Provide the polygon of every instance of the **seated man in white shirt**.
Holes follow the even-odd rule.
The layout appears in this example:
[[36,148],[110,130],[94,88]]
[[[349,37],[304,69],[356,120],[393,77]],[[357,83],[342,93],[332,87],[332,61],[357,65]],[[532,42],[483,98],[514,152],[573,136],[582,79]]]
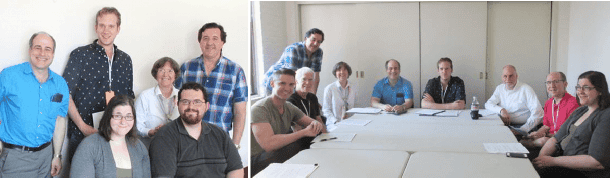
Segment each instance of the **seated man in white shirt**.
[[[529,132],[542,122],[543,114],[543,110],[533,89],[528,85],[518,81],[518,75],[515,67],[511,65],[505,65],[503,69],[502,79],[503,83],[497,86],[493,94],[485,104],[485,108],[493,112],[500,114],[500,116],[505,125],[512,126],[517,130],[525,132]],[[520,135],[514,130],[512,130],[515,135]]]

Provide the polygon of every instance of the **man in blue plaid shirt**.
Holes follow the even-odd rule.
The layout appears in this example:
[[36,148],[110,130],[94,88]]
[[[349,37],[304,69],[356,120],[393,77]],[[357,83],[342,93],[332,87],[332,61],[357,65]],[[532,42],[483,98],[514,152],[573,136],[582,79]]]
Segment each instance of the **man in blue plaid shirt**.
[[316,94],[320,79],[319,74],[321,70],[321,65],[323,54],[322,49],[318,48],[324,40],[324,33],[320,30],[316,28],[312,28],[306,32],[305,36],[305,41],[292,44],[286,47],[282,55],[278,61],[273,65],[269,69],[265,74],[265,77],[263,81],[263,86],[266,90],[268,95],[270,94],[272,89],[269,82],[272,74],[276,71],[283,69],[291,69],[295,71],[303,67],[308,67],[312,69],[315,73],[314,81],[311,93]]
[[183,83],[192,82],[196,82],[202,85],[206,89],[210,104],[210,108],[202,119],[207,122],[218,126],[227,132],[234,128],[233,133],[233,142],[239,150],[239,145],[245,125],[246,103],[248,96],[248,89],[244,71],[239,65],[223,56],[222,51],[223,46],[226,42],[226,33],[221,25],[212,22],[204,25],[198,32],[198,39],[202,53],[202,55],[188,61],[181,66],[181,75],[176,78],[175,87],[180,88]]

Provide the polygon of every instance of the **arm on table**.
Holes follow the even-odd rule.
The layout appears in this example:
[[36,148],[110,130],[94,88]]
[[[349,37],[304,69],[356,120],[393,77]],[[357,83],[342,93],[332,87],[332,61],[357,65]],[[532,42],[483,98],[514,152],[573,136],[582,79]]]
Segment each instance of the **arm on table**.
[[[276,150],[296,141],[301,138],[306,136],[310,137],[314,137],[320,132],[323,127],[320,123],[312,123],[310,122],[314,120],[306,116],[303,116],[307,119],[302,118],[297,121],[298,124],[305,126],[307,126],[306,128],[293,133],[287,134],[274,134],[270,124],[268,123],[252,123],[252,133],[259,144],[266,152],[270,152]],[[311,123],[309,125],[302,125],[306,123]]]
[[392,111],[393,107],[388,104],[384,104],[380,103],[380,98],[372,97],[371,98],[371,106],[385,111]]

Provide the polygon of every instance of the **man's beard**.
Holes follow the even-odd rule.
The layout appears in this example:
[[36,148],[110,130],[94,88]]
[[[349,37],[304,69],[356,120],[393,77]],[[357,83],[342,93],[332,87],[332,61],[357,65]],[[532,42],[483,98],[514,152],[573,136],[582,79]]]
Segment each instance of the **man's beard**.
[[[202,115],[201,117],[200,112],[190,109],[188,109],[184,111],[184,114],[180,114],[182,115],[180,116],[183,122],[188,123],[186,124],[192,125],[200,123],[202,120]],[[196,115],[190,114],[186,115],[188,114],[185,113],[194,111],[198,113]]]

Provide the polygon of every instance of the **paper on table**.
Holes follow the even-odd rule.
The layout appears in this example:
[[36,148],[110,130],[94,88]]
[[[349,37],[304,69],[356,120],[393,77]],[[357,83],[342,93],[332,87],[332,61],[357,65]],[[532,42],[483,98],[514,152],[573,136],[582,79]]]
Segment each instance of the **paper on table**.
[[289,164],[275,163],[271,163],[269,166],[255,176],[253,177],[256,178],[283,178],[290,177],[301,178],[305,178],[307,177],[318,167],[317,164]]
[[427,116],[432,116],[436,114],[444,111],[445,110],[441,110],[425,109],[421,109],[423,110],[419,110],[419,111],[415,113],[417,114]]
[[375,108],[353,108],[345,112],[350,113],[354,113],[369,114],[373,114],[381,112],[381,109]]
[[485,150],[489,153],[500,153],[504,154],[508,152],[513,153],[529,153],[529,152],[522,144],[518,143],[484,143]]
[[342,121],[337,123],[337,125],[347,125],[360,126],[364,126],[370,122],[371,122],[371,120],[367,120],[353,119],[348,119],[346,120],[342,120]]
[[446,117],[458,117],[461,112],[461,110],[446,110],[443,112],[435,114],[435,116]]
[[315,142],[331,142],[329,141],[338,142],[351,142],[356,135],[356,133],[325,133],[321,134],[312,141]]

